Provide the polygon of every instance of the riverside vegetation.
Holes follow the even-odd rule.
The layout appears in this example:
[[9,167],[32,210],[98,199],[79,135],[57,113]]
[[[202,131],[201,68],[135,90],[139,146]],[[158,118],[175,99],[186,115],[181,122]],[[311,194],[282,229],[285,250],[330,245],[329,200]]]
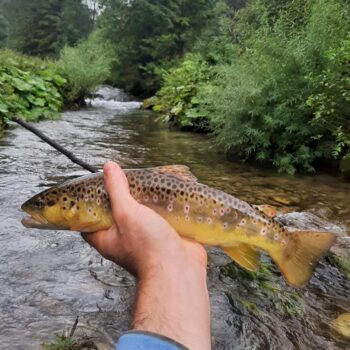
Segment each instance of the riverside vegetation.
[[[95,12],[80,1],[67,0],[33,1],[31,6],[23,0],[0,0],[4,14],[0,19],[0,45],[31,55],[37,55],[55,60],[51,68],[66,81],[59,86],[53,85],[61,97],[61,103],[80,103],[102,81],[122,87],[135,95],[147,98],[144,105],[162,114],[164,120],[181,129],[211,133],[216,144],[222,151],[241,159],[275,167],[278,171],[292,174],[296,172],[312,172],[325,165],[350,174],[350,5],[348,0],[290,0],[281,2],[276,0],[202,0],[194,2],[187,0],[136,0],[129,2],[122,0],[98,0],[90,2],[100,9]],[[51,35],[41,39],[48,27],[39,20],[31,34],[38,39],[28,38],[28,14],[36,18],[34,9],[40,8],[42,14],[51,14],[49,28]],[[78,24],[71,15],[79,6],[85,16],[82,24]],[[28,13],[23,20],[13,16],[15,5]],[[33,116],[39,110],[29,101]]]

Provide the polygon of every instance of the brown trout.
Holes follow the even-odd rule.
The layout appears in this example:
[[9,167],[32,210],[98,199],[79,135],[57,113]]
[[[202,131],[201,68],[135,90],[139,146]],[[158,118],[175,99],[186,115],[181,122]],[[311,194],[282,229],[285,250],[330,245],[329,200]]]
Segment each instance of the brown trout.
[[[199,183],[186,166],[166,166],[146,169],[124,170],[128,180],[131,194],[139,202],[151,208],[168,221],[181,236],[206,244],[220,247],[235,261],[244,268],[253,271],[257,269],[259,262],[259,249],[266,251],[276,263],[287,281],[293,286],[302,286],[308,281],[317,262],[328,250],[336,239],[336,235],[329,232],[299,231],[290,232],[275,220],[257,208],[224,192]],[[22,209],[31,216],[21,220],[24,226],[31,228],[80,231],[81,232],[92,232],[111,227],[113,223],[110,204],[104,185],[102,173],[97,173],[68,181],[37,194],[22,205]]]

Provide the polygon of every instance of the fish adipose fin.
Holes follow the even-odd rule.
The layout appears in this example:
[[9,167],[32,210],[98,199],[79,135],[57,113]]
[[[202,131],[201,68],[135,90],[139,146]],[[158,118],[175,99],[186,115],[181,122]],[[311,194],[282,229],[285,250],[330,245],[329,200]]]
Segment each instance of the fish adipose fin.
[[190,170],[189,167],[182,165],[171,165],[167,166],[163,166],[152,168],[153,169],[157,171],[162,173],[171,175],[176,177],[180,179],[181,180],[186,181],[197,182],[198,180]]
[[242,267],[250,271],[255,271],[258,269],[260,260],[260,255],[258,251],[253,247],[247,244],[238,244],[232,247],[226,247],[222,248],[229,257]]
[[314,268],[317,263],[330,248],[336,240],[336,236],[334,233],[326,232],[304,231],[295,231],[291,233],[291,237],[288,243],[280,249],[271,251],[269,253],[280,269],[286,280],[292,285],[296,287],[301,287],[305,285],[311,277]]
[[265,204],[267,205],[253,205],[254,208],[259,210],[259,211],[263,213],[267,216],[273,218],[277,216],[277,208],[273,206],[269,205]]

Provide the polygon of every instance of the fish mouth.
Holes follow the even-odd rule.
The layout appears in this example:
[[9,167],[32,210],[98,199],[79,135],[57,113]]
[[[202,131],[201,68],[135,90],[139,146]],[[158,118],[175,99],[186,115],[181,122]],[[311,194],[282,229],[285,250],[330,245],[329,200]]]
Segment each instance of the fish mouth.
[[22,225],[27,228],[49,229],[57,229],[57,226],[54,225],[49,223],[46,219],[40,216],[38,218],[36,214],[35,217],[31,215],[28,215],[21,219],[21,221]]

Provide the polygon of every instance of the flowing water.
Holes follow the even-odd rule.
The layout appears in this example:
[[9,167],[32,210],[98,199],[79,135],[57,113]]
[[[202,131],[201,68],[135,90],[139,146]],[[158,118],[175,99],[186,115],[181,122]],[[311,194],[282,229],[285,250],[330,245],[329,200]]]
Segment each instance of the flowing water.
[[[0,145],[0,349],[40,349],[40,344],[53,338],[53,335],[71,326],[76,316],[80,316],[78,334],[92,336],[108,348],[127,327],[134,293],[134,279],[121,269],[102,259],[76,233],[30,230],[22,228],[20,205],[29,197],[48,186],[85,172],[30,133],[18,127],[7,131]],[[328,175],[308,176],[291,178],[255,169],[247,165],[230,162],[212,147],[209,139],[202,135],[172,131],[160,124],[154,114],[139,109],[139,103],[131,101],[120,90],[103,87],[88,108],[72,112],[65,112],[59,120],[42,122],[37,126],[48,135],[89,163],[99,166],[113,158],[125,167],[144,167],[171,164],[187,164],[200,181],[224,190],[251,203],[267,203],[287,207],[293,210],[313,212],[339,226],[345,231],[350,231],[350,184]],[[296,290],[287,286],[264,256],[263,268],[257,276],[244,272],[233,264],[217,249],[210,249],[208,281],[212,307],[213,349],[346,349],[349,343],[330,329],[329,322],[343,312],[349,312],[350,283],[339,270],[326,261],[321,263],[306,289]]]

